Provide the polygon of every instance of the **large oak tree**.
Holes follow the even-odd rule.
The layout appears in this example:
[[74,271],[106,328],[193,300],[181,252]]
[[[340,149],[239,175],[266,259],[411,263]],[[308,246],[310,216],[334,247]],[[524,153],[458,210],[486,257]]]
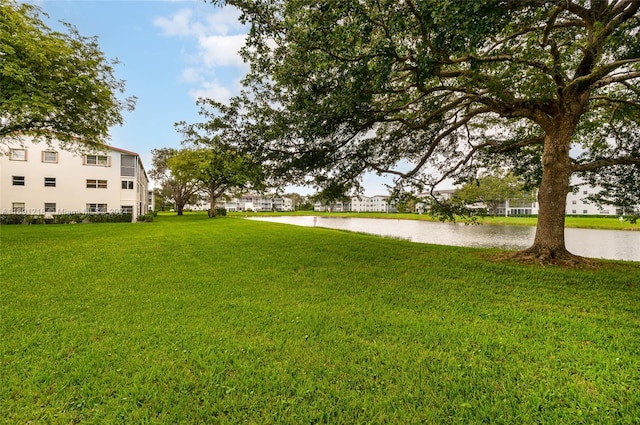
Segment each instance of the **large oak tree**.
[[58,140],[64,148],[75,150],[87,150],[104,147],[111,126],[123,124],[122,111],[134,109],[135,97],[123,98],[118,97],[124,92],[124,81],[117,79],[114,74],[114,67],[118,61],[106,59],[95,37],[83,37],[71,24],[66,24],[66,33],[51,30],[41,19],[42,13],[36,6],[5,0],[0,0],[0,146],[10,144],[26,134],[34,136],[34,140]]
[[614,165],[622,174],[631,173],[640,160],[640,145],[637,126],[640,121],[640,1],[636,0],[403,0],[315,1],[301,0],[227,0],[243,11],[242,19],[251,25],[244,57],[252,64],[243,93],[226,106],[210,100],[212,126],[237,137],[237,143],[259,154],[285,178],[300,180],[312,175],[320,185],[351,188],[365,171],[395,174],[398,184],[432,187],[447,178],[466,179],[488,165],[510,165],[523,176],[539,178],[539,217],[534,245],[520,255],[544,261],[575,260],[566,249],[564,237],[565,204],[572,174],[606,170]]

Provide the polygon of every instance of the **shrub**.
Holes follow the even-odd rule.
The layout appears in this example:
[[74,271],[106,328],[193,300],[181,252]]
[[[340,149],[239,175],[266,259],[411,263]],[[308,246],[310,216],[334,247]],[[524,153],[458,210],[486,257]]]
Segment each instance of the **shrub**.
[[155,212],[150,212],[148,213],[143,215],[139,215],[137,218],[137,221],[140,222],[152,222],[157,215],[157,213]]
[[15,213],[17,214],[1,214],[0,217],[0,224],[23,224],[25,221],[27,216],[24,214],[19,214]]

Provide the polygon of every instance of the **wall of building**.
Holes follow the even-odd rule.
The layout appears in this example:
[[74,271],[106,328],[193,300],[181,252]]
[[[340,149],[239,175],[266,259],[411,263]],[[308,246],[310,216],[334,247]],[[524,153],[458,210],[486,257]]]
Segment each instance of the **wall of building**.
[[327,205],[317,201],[314,205],[314,211],[348,212],[395,212],[397,211],[393,206],[389,204],[389,196],[379,195],[370,197],[364,196],[353,197],[348,201],[335,203],[331,205]]
[[87,155],[83,155],[62,150],[55,145],[49,147],[45,142],[33,143],[30,138],[24,138],[22,145],[12,144],[8,155],[0,155],[0,210],[4,213],[16,212],[16,207],[24,206],[24,212],[31,214],[54,214],[95,212],[96,208],[103,212],[121,212],[124,208],[131,211],[134,218],[149,211],[148,188],[148,179],[139,157],[136,153],[112,147],[102,152],[93,152]]

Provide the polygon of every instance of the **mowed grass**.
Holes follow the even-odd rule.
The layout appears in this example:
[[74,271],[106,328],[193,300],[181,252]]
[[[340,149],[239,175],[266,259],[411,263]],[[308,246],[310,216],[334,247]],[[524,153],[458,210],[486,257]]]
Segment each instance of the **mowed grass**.
[[[306,211],[296,211],[294,212],[236,212],[230,213],[230,216],[240,217],[251,216],[313,215],[318,216],[341,217],[370,218],[415,220],[430,221],[439,221],[438,219],[427,214],[403,213],[361,212],[328,212]],[[618,217],[608,216],[565,216],[565,227],[570,228],[581,228],[596,229],[640,231],[640,221],[636,223],[632,223],[628,220],[620,221]],[[478,217],[478,224],[491,225],[536,226],[537,222],[537,216],[486,216],[484,217]]]
[[543,268],[490,259],[495,251],[425,245],[319,228],[308,228],[230,218],[207,219],[203,214],[162,216],[152,223],[21,226],[1,226],[1,418],[5,424],[166,424],[310,424],[396,423],[401,424],[640,424],[640,263],[602,262],[597,269],[571,270],[552,267]]

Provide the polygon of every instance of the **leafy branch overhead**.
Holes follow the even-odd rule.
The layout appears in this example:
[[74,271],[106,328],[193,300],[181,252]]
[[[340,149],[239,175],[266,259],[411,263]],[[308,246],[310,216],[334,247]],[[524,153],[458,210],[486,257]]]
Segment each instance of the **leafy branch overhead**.
[[0,4],[0,139],[4,145],[26,134],[34,136],[36,140],[59,140],[66,149],[86,149],[103,147],[109,136],[109,127],[123,123],[122,110],[133,110],[136,97],[121,98],[124,92],[125,83],[114,76],[117,60],[108,60],[100,49],[96,37],[83,37],[73,25],[65,23],[66,33],[51,30],[41,19],[42,12],[34,5],[3,0]]

